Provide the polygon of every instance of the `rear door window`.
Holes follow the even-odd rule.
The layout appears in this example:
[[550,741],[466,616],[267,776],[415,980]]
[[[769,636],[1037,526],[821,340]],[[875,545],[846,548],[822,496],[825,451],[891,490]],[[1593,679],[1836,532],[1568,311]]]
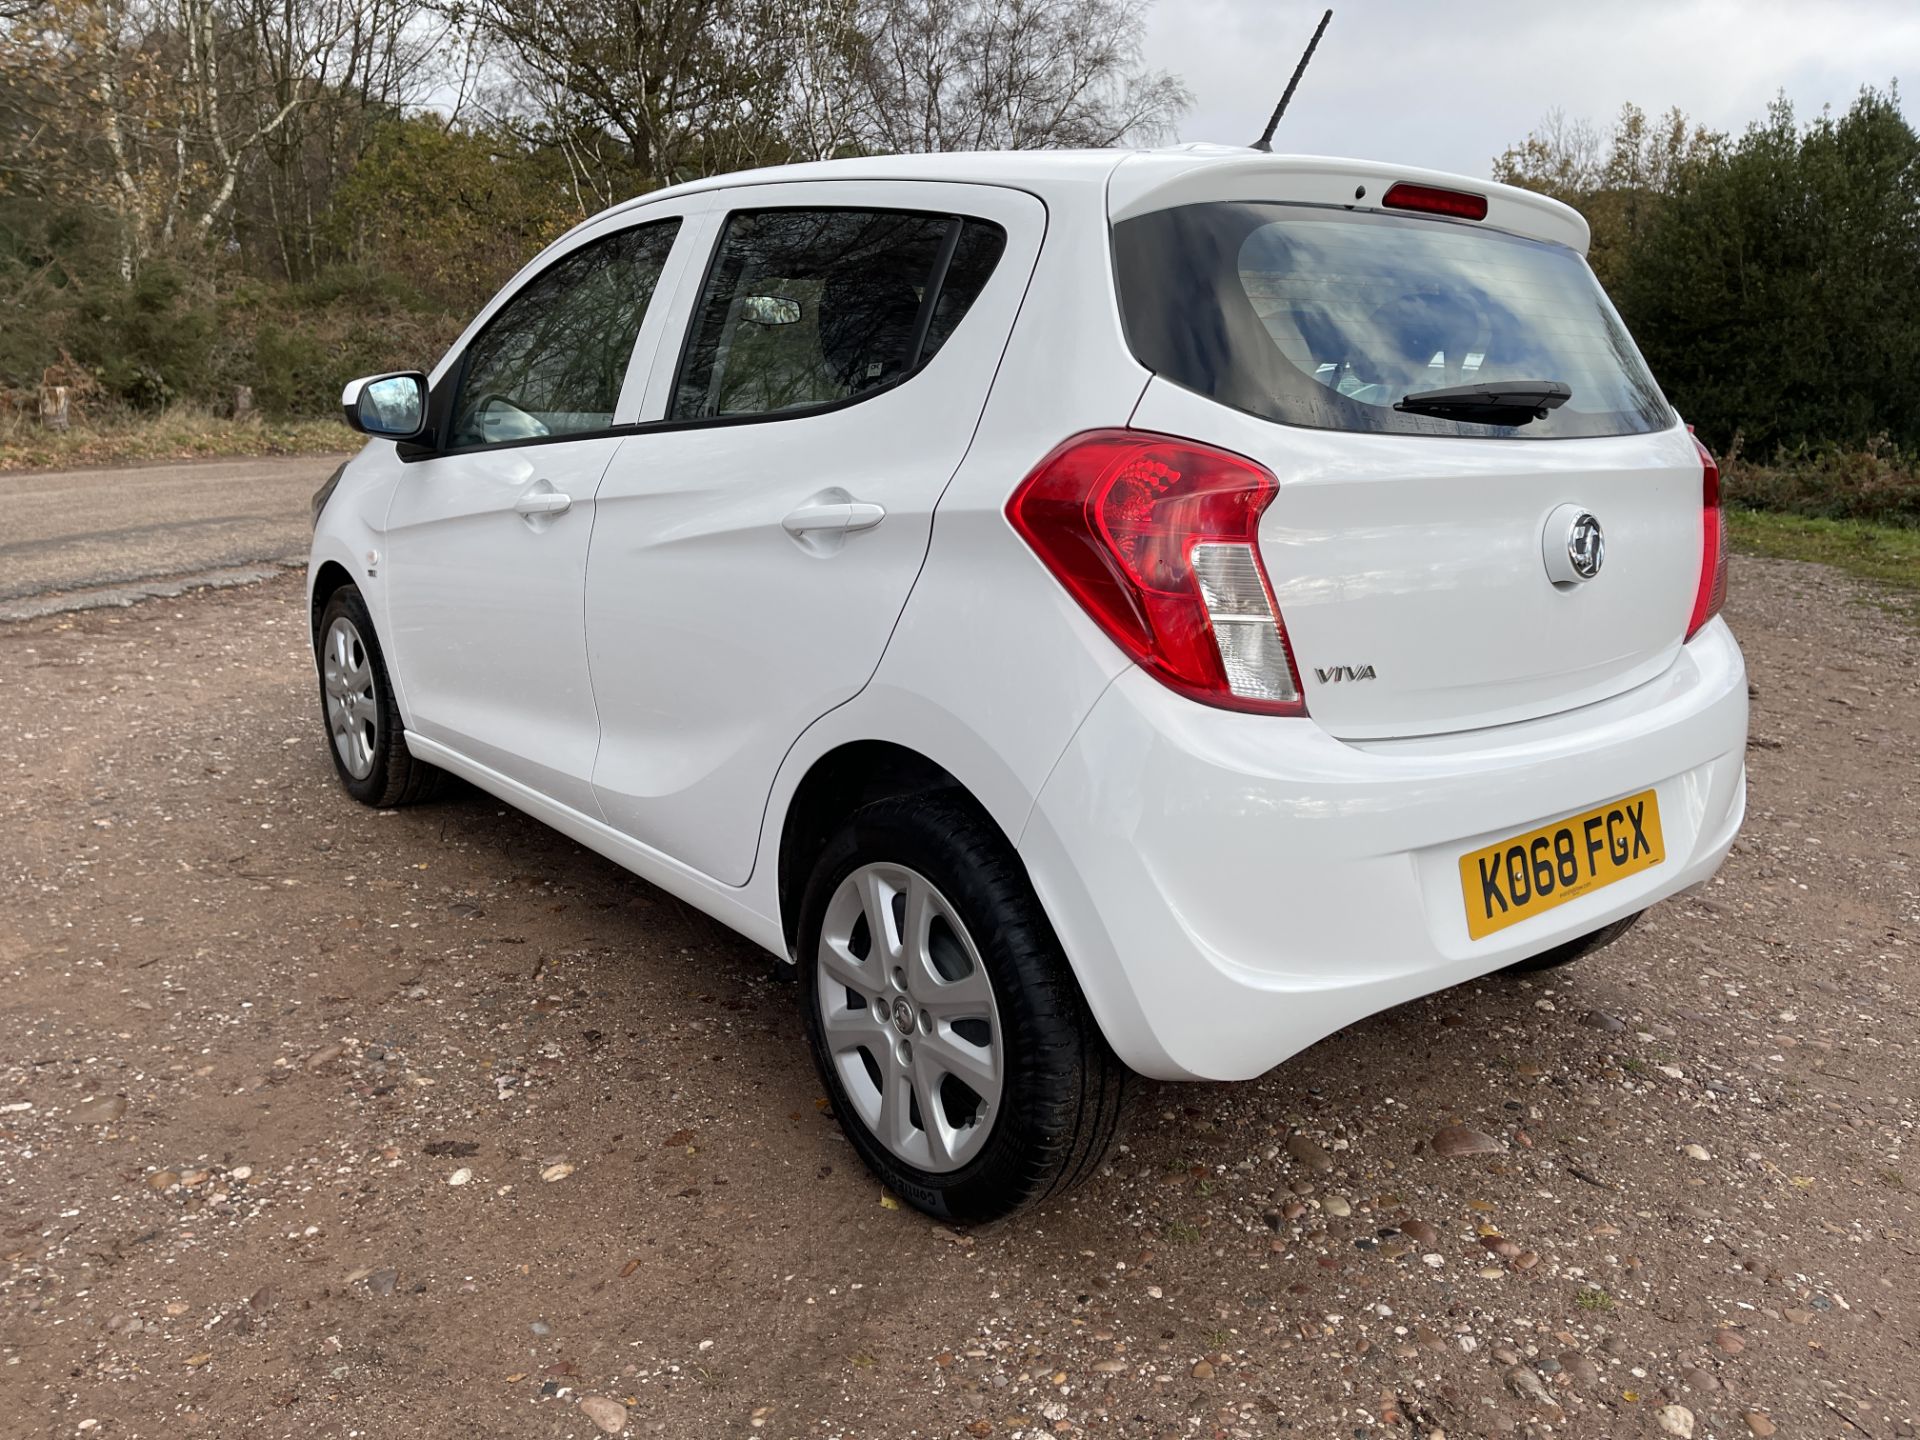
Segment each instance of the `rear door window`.
[[989,221],[914,212],[823,208],[744,211],[730,215],[695,308],[668,419],[682,421],[797,413],[865,398],[910,376],[935,354],[977,298],[1005,247],[1005,231]]
[[[1581,256],[1568,248],[1462,223],[1277,203],[1213,202],[1176,207],[1123,221],[1113,227],[1119,292],[1129,342],[1138,360],[1166,379],[1238,409],[1284,424],[1349,431],[1542,439],[1639,433],[1668,427],[1673,417],[1625,328]],[[1545,417],[1516,427],[1396,411],[1407,394],[1500,380],[1560,380],[1572,397]]]

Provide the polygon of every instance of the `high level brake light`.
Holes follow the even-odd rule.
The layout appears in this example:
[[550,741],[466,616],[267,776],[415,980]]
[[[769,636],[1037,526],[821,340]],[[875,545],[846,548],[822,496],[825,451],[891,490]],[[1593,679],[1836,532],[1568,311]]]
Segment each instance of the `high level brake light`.
[[1046,457],[1015,491],[1007,506],[1008,519],[1044,563],[1099,625],[1130,657],[1174,691],[1216,706],[1276,715],[1305,715],[1296,667],[1257,547],[1258,520],[1278,490],[1272,474],[1243,457],[1190,442],[1137,431],[1103,430],[1075,436]]
[[1381,202],[1385,207],[1477,221],[1484,220],[1488,213],[1488,201],[1485,195],[1408,182],[1397,182],[1386,191]]
[[1699,583],[1685,638],[1690,641],[1722,608],[1727,590],[1727,537],[1721,498],[1720,473],[1715,458],[1695,436],[1694,442],[1703,466],[1702,553]]

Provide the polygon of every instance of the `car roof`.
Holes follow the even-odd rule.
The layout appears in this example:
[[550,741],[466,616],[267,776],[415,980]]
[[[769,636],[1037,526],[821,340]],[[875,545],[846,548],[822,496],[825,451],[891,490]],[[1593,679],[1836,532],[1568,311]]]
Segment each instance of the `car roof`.
[[618,210],[705,191],[762,184],[871,180],[916,180],[936,182],[990,184],[1042,190],[1062,184],[1101,180],[1135,150],[1111,148],[1066,150],[1026,150],[884,154],[764,167],[710,176],[646,193],[613,207]]
[[1280,198],[1270,187],[1286,184],[1286,198],[1352,205],[1357,191],[1378,196],[1397,180],[1469,191],[1490,197],[1489,225],[1586,251],[1589,237],[1586,220],[1570,207],[1536,193],[1483,179],[1373,161],[1295,154],[1271,154],[1237,146],[1196,143],[1150,149],[1027,150],[886,154],[768,167],[711,176],[639,195],[601,213],[596,220],[663,201],[703,192],[769,184],[877,180],[988,184],[1028,190],[1042,198],[1091,185],[1108,186],[1111,216],[1116,220],[1170,206],[1208,199]]

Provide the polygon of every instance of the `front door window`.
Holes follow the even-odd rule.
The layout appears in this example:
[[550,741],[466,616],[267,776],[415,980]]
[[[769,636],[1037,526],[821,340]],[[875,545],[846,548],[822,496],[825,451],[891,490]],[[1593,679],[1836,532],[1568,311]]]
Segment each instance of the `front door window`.
[[494,316],[469,347],[454,406],[447,448],[456,449],[608,430],[642,321],[681,222],[671,219],[628,228],[572,251],[526,285]]

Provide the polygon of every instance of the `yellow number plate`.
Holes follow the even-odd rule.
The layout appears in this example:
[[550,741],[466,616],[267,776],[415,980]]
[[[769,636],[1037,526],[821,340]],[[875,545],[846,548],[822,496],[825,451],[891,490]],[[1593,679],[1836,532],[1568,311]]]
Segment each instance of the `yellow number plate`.
[[1460,870],[1469,934],[1476,940],[1663,862],[1664,854],[1656,792],[1648,790],[1462,856]]

